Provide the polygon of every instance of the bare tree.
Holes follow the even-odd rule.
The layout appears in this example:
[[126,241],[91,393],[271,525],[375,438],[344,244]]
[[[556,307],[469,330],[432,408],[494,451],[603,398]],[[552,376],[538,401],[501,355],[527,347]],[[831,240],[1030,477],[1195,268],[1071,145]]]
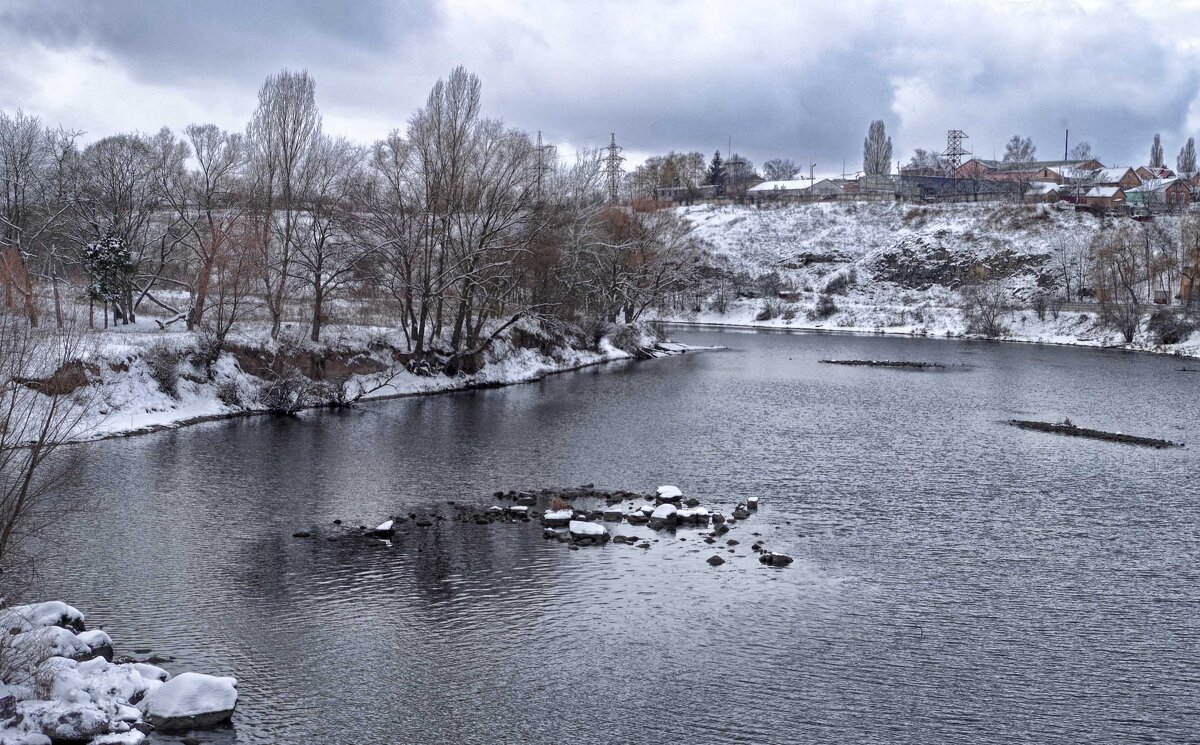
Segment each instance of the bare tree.
[[863,156],[863,172],[869,176],[885,175],[891,173],[891,161],[893,149],[890,137],[886,135],[884,122],[880,120],[873,120],[870,125],[867,136],[864,141]]
[[299,185],[305,161],[318,139],[321,129],[321,117],[315,101],[315,81],[306,71],[295,72],[286,70],[268,77],[259,90],[257,106],[248,129],[253,194],[252,211],[258,226],[258,249],[259,271],[265,304],[271,319],[271,337],[278,338],[293,276],[292,264],[303,207]]
[[1094,159],[1092,148],[1087,140],[1078,142],[1074,147],[1072,147],[1068,156],[1068,160],[1077,161],[1085,161]]
[[47,332],[30,327],[25,318],[0,310],[0,593],[6,597],[28,579],[36,557],[32,546],[71,506],[56,493],[84,454],[78,447],[64,453],[61,447],[73,437],[83,436],[93,407],[93,395],[87,381],[83,358],[83,337],[72,327]]
[[183,312],[176,311],[190,330],[202,326],[216,265],[231,247],[230,234],[245,214],[246,200],[242,191],[245,160],[244,138],[241,134],[227,132],[212,124],[192,124],[184,130],[193,155],[196,168],[186,172],[167,161],[159,171],[163,191],[178,220],[181,240],[188,249],[185,261],[185,279],[175,281],[186,286],[192,306]]
[[766,161],[763,165],[763,176],[768,180],[791,180],[796,178],[800,171],[800,167],[792,159],[784,158],[777,158]]
[[350,200],[356,182],[359,177],[364,152],[344,139],[335,139],[322,135],[318,139],[305,163],[301,180],[307,213],[298,231],[294,267],[298,279],[311,292],[312,312],[310,335],[312,341],[319,342],[326,304],[340,290],[353,280],[375,248],[372,244],[357,240],[351,224],[357,212],[356,207]]
[[1125,221],[1114,230],[1098,232],[1089,245],[1089,261],[1092,271],[1092,283],[1101,304],[1101,320],[1109,327],[1121,333],[1127,343],[1133,341],[1143,317],[1147,270],[1145,242],[1134,223]]
[[1014,164],[1027,164],[1035,161],[1037,149],[1031,138],[1027,137],[1022,138],[1020,135],[1014,135],[1006,145],[1002,162]]

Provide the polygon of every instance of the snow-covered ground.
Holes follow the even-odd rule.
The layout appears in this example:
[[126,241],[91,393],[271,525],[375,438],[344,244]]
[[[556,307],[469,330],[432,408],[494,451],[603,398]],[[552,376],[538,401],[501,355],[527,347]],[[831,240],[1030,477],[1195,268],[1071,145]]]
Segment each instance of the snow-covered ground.
[[[226,350],[213,364],[211,380],[200,366],[189,359],[199,342],[198,335],[178,329],[159,330],[152,320],[93,333],[87,337],[84,359],[91,382],[85,391],[92,404],[90,413],[77,429],[73,439],[86,440],[151,431],[206,420],[268,411],[261,399],[263,380],[245,369],[236,355]],[[330,326],[320,346],[297,338],[288,340],[293,352],[336,355],[361,358],[380,371],[349,375],[344,385],[350,396],[367,400],[532,382],[547,375],[602,363],[633,358],[634,354],[604,338],[596,349],[585,349],[566,343],[550,344],[551,351],[514,344],[509,335],[499,339],[487,353],[484,366],[473,374],[418,376],[390,357],[392,350],[407,348],[397,331],[383,328]],[[258,351],[275,349],[264,329],[250,329],[229,340],[231,345]],[[173,392],[163,385],[160,358],[175,357],[169,364],[176,374]],[[642,329],[634,342],[645,347],[656,342]]]
[[[1159,346],[1143,328],[1132,345],[1125,345],[1119,333],[1100,324],[1098,311],[1075,306],[1040,316],[1032,307],[1037,296],[1050,293],[1058,274],[1058,254],[1080,249],[1099,227],[1096,217],[1046,206],[959,204],[931,206],[872,202],[829,202],[762,209],[740,206],[699,206],[680,208],[705,246],[707,261],[726,289],[706,299],[701,310],[663,313],[661,319],[703,324],[953,337],[968,335],[958,290],[981,266],[1019,307],[1003,318],[1008,340],[1061,344],[1116,347],[1200,357],[1200,331],[1174,345]],[[825,314],[814,312],[822,294],[833,302]],[[1177,230],[1177,217],[1160,217],[1168,230]],[[759,297],[737,296],[749,286]],[[772,293],[783,289],[785,300]]]

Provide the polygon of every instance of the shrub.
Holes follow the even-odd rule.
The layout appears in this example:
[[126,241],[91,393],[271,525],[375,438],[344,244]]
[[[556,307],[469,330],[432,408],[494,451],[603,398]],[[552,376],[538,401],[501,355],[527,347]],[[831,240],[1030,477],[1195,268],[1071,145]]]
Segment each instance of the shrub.
[[782,312],[781,319],[790,321],[794,319],[796,315],[796,311],[794,307],[789,306]]
[[1144,314],[1142,306],[1131,303],[1109,302],[1102,305],[1100,313],[1100,321],[1106,327],[1120,332],[1126,343],[1132,343],[1140,326]]
[[151,377],[165,394],[172,398],[178,398],[178,366],[180,359],[179,353],[162,343],[158,343],[148,349],[143,356]]
[[1169,310],[1158,310],[1152,315],[1147,324],[1147,330],[1158,345],[1165,345],[1177,344],[1189,338],[1197,327],[1187,319]]
[[1008,329],[1002,321],[1011,314],[1012,306],[1002,286],[997,283],[984,283],[968,286],[962,290],[962,310],[968,334],[977,334],[989,338],[997,338],[1008,334]]
[[224,405],[232,407],[241,407],[241,396],[240,389],[235,381],[229,380],[219,384],[216,390],[217,397]]
[[832,316],[837,313],[838,307],[832,297],[827,294],[821,294],[818,297],[812,309],[809,310],[807,314],[810,320],[823,320]]
[[768,321],[781,315],[784,309],[782,301],[775,298],[769,298],[764,301],[762,308],[759,311],[755,318],[756,321]]

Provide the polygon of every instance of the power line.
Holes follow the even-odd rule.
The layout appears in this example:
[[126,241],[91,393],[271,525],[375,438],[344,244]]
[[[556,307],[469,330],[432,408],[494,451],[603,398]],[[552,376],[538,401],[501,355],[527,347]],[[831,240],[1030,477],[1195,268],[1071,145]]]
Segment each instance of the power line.
[[549,144],[543,144],[542,132],[538,130],[535,148],[535,166],[537,197],[538,202],[542,201],[543,185],[545,173],[550,170],[551,164],[556,158],[556,146]]
[[617,203],[619,195],[619,185],[621,173],[621,163],[626,159],[620,155],[622,148],[615,143],[615,131],[610,136],[610,145],[606,148],[607,154],[604,159],[605,160],[609,191],[610,202]]

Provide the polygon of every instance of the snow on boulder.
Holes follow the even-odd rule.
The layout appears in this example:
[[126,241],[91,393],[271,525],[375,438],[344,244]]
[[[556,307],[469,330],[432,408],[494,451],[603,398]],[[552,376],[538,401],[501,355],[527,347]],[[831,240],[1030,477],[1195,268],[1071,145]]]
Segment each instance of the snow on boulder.
[[[109,716],[100,707],[89,702],[45,701],[18,701],[16,708],[23,729],[40,734],[55,742],[89,742],[94,738],[108,733],[110,724]],[[37,739],[27,740],[18,740],[15,742],[45,742]]]
[[0,628],[10,631],[27,631],[37,628],[51,626],[59,626],[72,629],[77,632],[84,630],[84,616],[80,611],[61,601],[49,601],[0,609]]
[[103,657],[106,661],[111,661],[114,653],[112,640],[107,633],[98,629],[82,632],[76,635],[77,639],[88,646],[92,655]]
[[678,509],[676,513],[677,520],[681,523],[690,524],[708,524],[711,514],[707,508],[701,507],[690,508]]
[[74,660],[93,657],[92,648],[68,629],[56,626],[45,626],[14,635],[9,642],[9,648],[16,654],[28,660],[29,664],[34,665],[53,657],[62,657]]
[[387,520],[374,528],[370,532],[371,535],[376,537],[385,538],[391,537],[395,532],[393,520]]
[[227,720],[233,713],[238,697],[235,678],[184,672],[172,678],[147,695],[140,704],[140,708],[148,721],[160,730],[177,730],[209,727]]
[[671,528],[677,524],[678,520],[677,514],[679,509],[673,504],[668,502],[660,505],[651,513],[649,520],[650,527],[657,529],[665,527]]
[[573,519],[574,513],[572,509],[563,509],[559,510],[551,510],[544,513],[542,517],[542,522],[548,526],[565,526]]
[[672,502],[680,500],[683,495],[682,491],[677,487],[672,485],[664,485],[657,488],[656,493],[658,502]]
[[578,540],[583,539],[587,539],[595,541],[605,541],[608,537],[608,531],[604,526],[597,523],[583,521],[573,520],[568,523],[568,530],[572,538]]

